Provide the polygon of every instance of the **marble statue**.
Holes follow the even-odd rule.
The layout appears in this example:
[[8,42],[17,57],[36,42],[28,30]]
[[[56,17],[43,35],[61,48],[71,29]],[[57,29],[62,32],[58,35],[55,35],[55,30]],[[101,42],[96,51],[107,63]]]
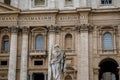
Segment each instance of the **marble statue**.
[[65,71],[65,65],[66,67],[65,63],[66,64],[65,62],[66,56],[64,51],[61,51],[61,50],[57,44],[53,47],[51,55],[51,80],[62,80],[62,77]]
[[115,74],[111,72],[105,72],[104,74],[103,72],[102,79],[100,80],[116,80]]

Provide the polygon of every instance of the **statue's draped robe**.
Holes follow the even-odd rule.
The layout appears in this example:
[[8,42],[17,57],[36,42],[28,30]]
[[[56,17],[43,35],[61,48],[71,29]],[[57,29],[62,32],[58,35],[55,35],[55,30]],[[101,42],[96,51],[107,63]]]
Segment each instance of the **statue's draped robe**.
[[[65,71],[65,66],[66,68],[65,61],[65,57],[66,57],[64,52],[62,51],[59,52],[55,54],[56,58],[53,58],[51,62],[51,80],[62,80],[63,71],[64,73]],[[54,55],[53,54],[53,56],[54,56]]]

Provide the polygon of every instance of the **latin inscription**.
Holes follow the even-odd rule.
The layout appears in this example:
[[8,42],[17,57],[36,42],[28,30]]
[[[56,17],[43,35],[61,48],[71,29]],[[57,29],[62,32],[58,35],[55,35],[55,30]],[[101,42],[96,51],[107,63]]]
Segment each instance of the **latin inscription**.
[[0,22],[1,20],[4,21],[8,21],[11,20],[9,21],[13,20],[13,21],[18,19],[15,17],[0,17]]
[[27,16],[20,18],[21,21],[25,20],[23,21],[40,21],[45,20],[43,21],[48,20],[55,20],[55,17],[53,16]]

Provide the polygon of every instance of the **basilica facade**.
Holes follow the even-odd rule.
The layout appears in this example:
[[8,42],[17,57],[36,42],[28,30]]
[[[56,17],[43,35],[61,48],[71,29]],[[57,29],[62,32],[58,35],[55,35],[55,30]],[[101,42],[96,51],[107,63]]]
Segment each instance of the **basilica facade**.
[[66,71],[63,76],[63,80],[120,80],[120,0],[0,0],[0,80],[50,80],[50,56],[52,48],[55,44],[59,45],[62,51],[64,51],[66,55]]

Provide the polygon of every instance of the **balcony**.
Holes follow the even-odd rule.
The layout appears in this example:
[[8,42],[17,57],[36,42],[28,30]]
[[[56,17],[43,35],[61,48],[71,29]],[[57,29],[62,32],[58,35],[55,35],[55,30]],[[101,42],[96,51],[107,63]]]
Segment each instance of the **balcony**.
[[71,56],[75,56],[76,54],[75,55],[75,50],[68,49],[66,50],[62,50],[67,54],[65,55]]
[[47,57],[47,50],[34,50],[30,51],[29,57],[30,56],[32,58],[43,58]]

